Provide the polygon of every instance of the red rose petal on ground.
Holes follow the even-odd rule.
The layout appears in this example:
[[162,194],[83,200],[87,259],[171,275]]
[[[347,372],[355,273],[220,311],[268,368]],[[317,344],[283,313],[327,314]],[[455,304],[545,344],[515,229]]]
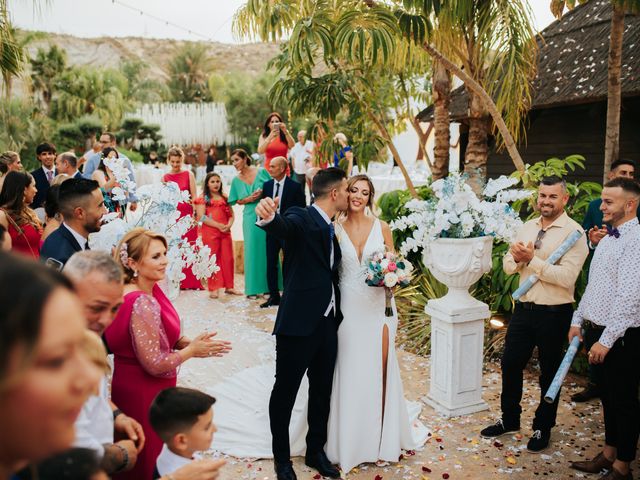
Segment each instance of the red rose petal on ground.
[[448,478],[450,477],[448,473],[443,473],[442,476],[442,478],[446,480],[446,479],[450,479]]
[[431,469],[425,466],[422,466],[422,471],[427,473],[431,473],[432,471]]
[[383,477],[380,475],[376,475],[374,480],[383,480]]
[[319,474],[315,474],[317,475],[314,475],[313,479],[315,480],[319,480],[323,477]]
[[497,441],[494,441],[493,445],[498,448],[502,447],[503,445],[504,444],[500,442],[496,440]]

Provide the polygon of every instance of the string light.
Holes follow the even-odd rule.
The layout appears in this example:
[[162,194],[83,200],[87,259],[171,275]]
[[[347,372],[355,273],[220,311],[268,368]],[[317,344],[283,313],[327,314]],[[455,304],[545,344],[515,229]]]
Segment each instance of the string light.
[[[116,4],[123,7],[139,13],[142,16],[144,16],[166,25],[183,31],[207,41],[211,42],[215,41],[211,37],[192,30],[193,29],[176,24],[169,20],[148,13],[143,11],[136,7],[130,5],[119,0],[112,0],[112,4]],[[216,32],[220,30],[221,26]]]

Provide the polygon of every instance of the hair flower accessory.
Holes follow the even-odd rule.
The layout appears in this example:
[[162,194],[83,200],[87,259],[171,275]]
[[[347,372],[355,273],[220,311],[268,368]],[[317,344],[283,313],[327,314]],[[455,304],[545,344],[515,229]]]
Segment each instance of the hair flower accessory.
[[119,257],[123,266],[128,268],[128,258],[129,260],[128,251],[128,244],[125,242],[121,245],[119,253]]

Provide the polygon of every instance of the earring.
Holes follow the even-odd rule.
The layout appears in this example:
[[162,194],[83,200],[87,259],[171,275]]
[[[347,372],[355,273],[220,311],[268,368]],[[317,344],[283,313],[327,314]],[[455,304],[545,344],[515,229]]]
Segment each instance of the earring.
[[138,277],[138,273],[135,269],[133,275],[134,279],[136,277]]

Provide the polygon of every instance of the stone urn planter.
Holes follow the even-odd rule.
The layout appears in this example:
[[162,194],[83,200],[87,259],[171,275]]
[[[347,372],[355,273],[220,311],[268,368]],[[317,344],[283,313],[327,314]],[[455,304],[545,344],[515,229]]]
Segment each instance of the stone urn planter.
[[448,287],[448,293],[443,297],[429,302],[434,307],[442,308],[446,311],[454,309],[458,312],[467,308],[475,309],[485,304],[474,298],[469,293],[469,288],[480,279],[483,274],[491,270],[492,263],[491,254],[493,237],[488,236],[462,239],[452,238],[439,238],[431,243],[423,251],[423,264],[429,269],[436,279]]
[[449,417],[469,414],[489,408],[482,398],[482,368],[484,341],[484,320],[490,317],[490,311],[487,305],[469,295],[469,288],[491,269],[492,236],[464,239],[440,238],[432,242],[423,250],[423,262],[436,279],[448,287],[448,293],[443,297],[429,301],[425,309],[426,313],[431,316],[431,373],[430,390],[424,401],[445,417]]

